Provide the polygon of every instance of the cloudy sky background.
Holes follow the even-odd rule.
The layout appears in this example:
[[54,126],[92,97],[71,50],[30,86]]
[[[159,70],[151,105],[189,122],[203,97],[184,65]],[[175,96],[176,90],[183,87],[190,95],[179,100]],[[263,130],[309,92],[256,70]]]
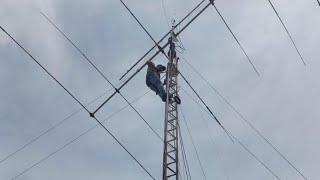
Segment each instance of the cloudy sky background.
[[[180,36],[186,50],[182,55],[212,83],[242,114],[310,180],[319,179],[320,144],[318,140],[320,124],[319,97],[320,87],[318,79],[320,72],[320,64],[317,60],[320,55],[320,8],[315,0],[289,0],[275,1],[274,4],[292,35],[307,64],[303,65],[282,26],[266,0],[231,0],[227,1],[216,1],[217,6],[251,58],[262,77],[257,76],[238,46],[214,9],[210,7]],[[48,15],[102,71],[115,84],[119,83],[118,78],[154,44],[129,14],[118,0],[94,0],[88,1],[54,0],[26,0],[22,1],[0,0],[0,24],[14,37],[69,90],[85,105],[111,88],[106,82],[60,34],[41,16],[40,11]],[[0,121],[0,159],[2,159],[79,109],[79,105],[1,31],[0,36],[0,82],[1,86]],[[102,128],[98,127],[69,146],[16,179],[22,180],[91,179],[105,179],[119,180],[128,179],[151,179]],[[208,179],[227,179],[266,180],[277,179],[237,144],[233,144],[215,122],[181,91],[182,109],[190,126]],[[260,158],[282,179],[303,179],[260,138],[242,119],[182,60],[180,69],[190,81],[225,126]],[[0,179],[9,180],[90,128],[96,124],[86,112],[82,111],[23,150],[0,164]],[[150,172],[157,179],[161,179],[162,171],[162,144],[132,109],[128,108],[104,123]],[[168,30],[167,21],[160,0],[138,0],[136,1],[125,1],[155,39],[160,39]],[[161,135],[163,131],[164,105],[154,93],[149,93],[133,105]],[[173,18],[178,21],[200,2],[199,0],[186,0],[182,1],[164,0],[169,21]],[[145,85],[145,69],[123,89],[123,95],[132,101],[149,90]],[[193,179],[203,179],[198,163],[184,124],[181,125]],[[127,104],[117,95],[96,115],[101,121]],[[111,92],[88,107],[94,111]],[[155,62],[166,64],[166,58],[160,56]],[[192,93],[185,83],[180,80],[181,87]],[[203,120],[208,123],[209,132]],[[215,140],[213,145],[210,136]]]

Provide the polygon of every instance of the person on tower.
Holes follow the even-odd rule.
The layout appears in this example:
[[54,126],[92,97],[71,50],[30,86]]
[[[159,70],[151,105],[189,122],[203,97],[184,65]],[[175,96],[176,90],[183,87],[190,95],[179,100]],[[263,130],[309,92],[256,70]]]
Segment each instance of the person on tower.
[[166,67],[160,64],[156,66],[155,65],[153,62],[149,61],[147,63],[148,69],[147,67],[146,84],[147,86],[158,95],[159,95],[163,102],[166,102],[166,96],[167,96],[161,81],[160,79],[160,75],[162,72],[163,74],[166,69]]
[[[158,95],[159,95],[163,102],[166,102],[167,94],[164,89],[164,88],[160,79],[160,74],[165,72],[166,68],[166,67],[160,64],[156,66],[155,65],[153,62],[149,61],[147,63],[148,68],[147,70],[146,81],[146,85],[153,91]],[[179,105],[181,101],[180,101],[179,97],[175,97],[174,99]],[[171,101],[172,97],[169,97],[169,101]]]

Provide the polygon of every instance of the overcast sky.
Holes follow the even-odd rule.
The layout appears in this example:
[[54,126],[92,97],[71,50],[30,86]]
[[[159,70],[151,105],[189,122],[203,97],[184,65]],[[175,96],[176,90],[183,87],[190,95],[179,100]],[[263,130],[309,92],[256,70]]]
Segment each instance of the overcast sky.
[[[275,6],[291,34],[307,64],[303,65],[289,38],[267,0],[217,0],[216,5],[248,54],[261,76],[257,76],[238,45],[214,9],[210,7],[187,29],[180,36],[185,49],[183,56],[253,125],[310,180],[319,180],[320,145],[318,138],[320,134],[320,95],[320,86],[318,78],[320,74],[319,52],[320,42],[320,8],[316,0],[288,0],[274,1]],[[69,43],[41,16],[40,10],[53,20],[115,85],[119,84],[118,78],[154,44],[134,20],[118,0],[26,0],[22,1],[0,0],[0,25],[4,28],[17,40],[72,93],[84,104],[88,103],[111,88],[111,87]],[[0,161],[73,113],[81,108],[72,98],[2,32],[0,32]],[[75,179],[146,180],[150,178],[111,137],[101,127],[97,127],[68,146],[23,174],[16,179],[23,180],[64,180]],[[218,125],[183,92],[179,91],[182,101],[181,107],[191,130],[207,179],[246,180],[269,180],[277,179],[238,144],[231,142]],[[233,134],[283,180],[299,180],[304,179],[291,167],[242,120],[240,116],[193,71],[182,59],[179,68],[203,98],[225,127]],[[86,112],[82,111],[0,164],[0,180],[9,180],[41,160],[92,127],[97,124]],[[162,155],[163,145],[146,125],[132,109],[127,108],[106,122],[106,126],[148,170],[157,180],[162,178]],[[141,0],[131,1],[125,0],[127,4],[154,38],[158,40],[169,30],[166,17],[160,0]],[[151,91],[133,104],[159,134],[163,135],[164,103]],[[200,0],[163,0],[170,24],[171,19],[178,21],[200,2]],[[145,68],[121,91],[130,102],[148,91],[145,82]],[[184,123],[181,117],[181,127],[187,155],[193,179],[204,179]],[[97,118],[103,120],[127,104],[118,94],[97,113]],[[93,111],[112,93],[110,92],[88,107]],[[180,86],[194,96],[186,84],[180,79]],[[166,64],[166,59],[160,55],[154,62]]]

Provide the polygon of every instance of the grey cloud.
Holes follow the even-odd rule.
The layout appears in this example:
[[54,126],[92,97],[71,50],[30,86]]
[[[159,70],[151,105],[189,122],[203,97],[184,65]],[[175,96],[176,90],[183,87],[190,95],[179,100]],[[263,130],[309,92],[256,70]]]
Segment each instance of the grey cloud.
[[[317,62],[319,42],[319,8],[316,3],[305,1],[288,1],[274,2],[309,65],[304,67],[275,15],[266,0],[256,1],[217,1],[216,5],[221,11],[258,69],[262,76],[258,78],[221,20],[211,7],[180,36],[186,48],[184,55],[226,98],[310,179],[319,178],[318,165],[320,147],[315,138],[319,135],[318,91],[320,87],[317,82],[319,62]],[[100,76],[41,16],[39,11],[44,11],[97,65],[113,83],[117,84],[119,76],[154,44],[125,10],[118,1],[13,1],[2,0],[0,4],[0,23],[64,84],[82,103],[87,103],[111,87]],[[2,33],[0,33],[0,82],[1,86],[0,121],[0,158],[5,156],[70,114],[80,107],[54,82]],[[18,178],[22,180],[51,179],[150,179],[141,169],[99,126],[87,135],[52,157]],[[181,92],[183,102],[182,107],[190,124],[208,179],[226,179],[226,173],[230,179],[274,179],[272,175],[236,144],[232,144],[213,120],[203,113],[209,124],[210,133],[206,131],[202,123],[200,111],[188,97]],[[190,81],[205,99],[222,123],[258,155],[283,179],[302,179],[246,125],[242,123],[240,118],[181,60],[181,68]],[[161,179],[162,145],[132,109],[128,108],[105,124],[146,167],[157,179]],[[0,165],[0,179],[9,179],[58,148],[95,124],[84,111],[73,118],[12,158]],[[168,29],[161,1],[126,1],[141,21],[156,39],[160,39]],[[164,109],[163,104],[154,93],[149,93],[134,105],[157,131],[162,134]],[[199,1],[189,0],[187,1],[164,1],[169,18],[175,17],[177,21]],[[129,99],[133,99],[148,90],[144,82],[144,70],[121,91]],[[182,125],[185,143],[193,178],[202,179],[199,167],[184,125]],[[97,114],[100,120],[126,104],[117,96]],[[90,106],[90,110],[95,109],[107,96]],[[165,57],[159,57],[156,63],[166,63]],[[207,133],[212,135],[215,142],[213,147]],[[181,86],[190,92],[187,86],[181,79]]]

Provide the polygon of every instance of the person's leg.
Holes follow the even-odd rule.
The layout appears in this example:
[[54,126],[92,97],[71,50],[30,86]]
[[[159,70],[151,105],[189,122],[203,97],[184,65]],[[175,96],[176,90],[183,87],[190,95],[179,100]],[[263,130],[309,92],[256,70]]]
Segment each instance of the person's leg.
[[159,78],[156,74],[153,74],[149,76],[149,78],[151,85],[148,87],[152,88],[150,87],[157,89],[155,90],[154,90],[160,97],[163,101],[164,99],[165,101],[166,95],[163,85],[162,87],[162,84]]
[[153,91],[156,93],[157,96],[159,94],[158,90],[157,86],[156,88],[153,84],[150,84],[148,87]]
[[160,98],[161,98],[164,102],[166,98],[166,94],[163,86],[160,80],[156,80],[154,85],[157,89],[159,93]]
[[146,77],[146,84],[150,89],[156,93],[157,96],[159,93],[157,87],[154,86],[153,83],[154,80],[152,79],[154,79],[152,75],[152,73],[148,73]]

